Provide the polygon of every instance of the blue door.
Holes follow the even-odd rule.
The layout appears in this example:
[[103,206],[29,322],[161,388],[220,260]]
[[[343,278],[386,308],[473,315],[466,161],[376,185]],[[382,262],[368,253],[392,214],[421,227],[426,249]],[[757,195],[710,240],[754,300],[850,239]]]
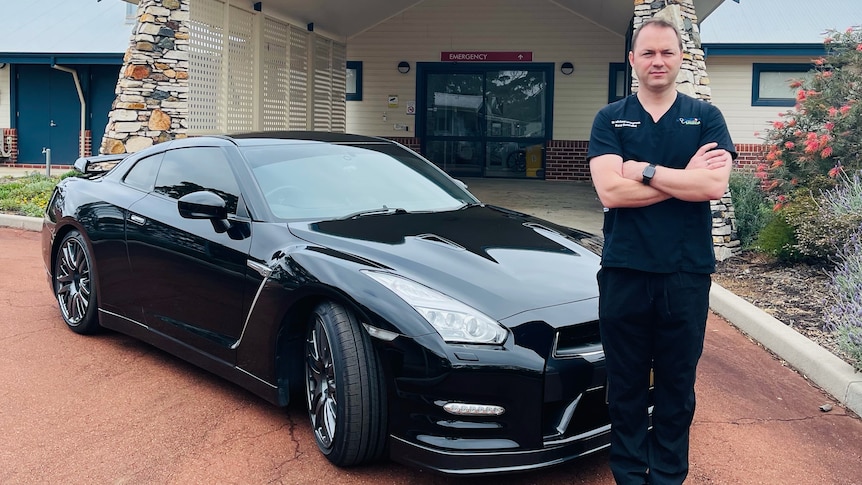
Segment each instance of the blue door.
[[108,120],[108,114],[116,97],[115,91],[118,75],[122,67],[121,65],[91,65],[90,70],[90,75],[88,111],[88,127],[91,131],[92,137],[92,154],[98,154]]
[[16,71],[16,108],[19,143],[19,163],[36,164],[45,162],[44,148],[51,148],[52,164],[71,165],[78,156],[79,150],[80,118],[80,103],[72,74],[51,68],[46,65],[18,65]]

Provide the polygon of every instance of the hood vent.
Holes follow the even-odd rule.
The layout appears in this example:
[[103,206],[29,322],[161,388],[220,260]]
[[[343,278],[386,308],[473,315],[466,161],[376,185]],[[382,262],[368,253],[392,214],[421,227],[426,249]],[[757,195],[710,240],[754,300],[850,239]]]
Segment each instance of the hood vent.
[[421,234],[414,237],[418,239],[429,242],[446,246],[450,248],[450,249],[465,250],[464,247],[452,241],[437,235],[428,233],[426,234]]

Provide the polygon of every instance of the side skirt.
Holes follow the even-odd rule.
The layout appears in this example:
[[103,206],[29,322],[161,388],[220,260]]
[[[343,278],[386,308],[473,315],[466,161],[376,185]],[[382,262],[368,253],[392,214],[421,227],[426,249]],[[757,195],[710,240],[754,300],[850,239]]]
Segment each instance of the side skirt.
[[287,403],[276,385],[261,379],[243,369],[221,359],[216,358],[172,337],[168,336],[149,327],[127,318],[99,308],[100,318],[100,324],[104,327],[130,336],[149,344],[227,380],[257,395],[275,405],[283,406]]

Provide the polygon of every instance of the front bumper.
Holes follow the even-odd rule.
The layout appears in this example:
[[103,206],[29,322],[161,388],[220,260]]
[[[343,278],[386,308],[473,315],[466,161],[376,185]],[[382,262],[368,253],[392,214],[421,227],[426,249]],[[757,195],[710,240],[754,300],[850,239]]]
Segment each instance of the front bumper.
[[[489,349],[478,346],[436,346],[422,338],[401,341],[397,351],[391,347],[383,352],[387,372],[393,372],[394,389],[390,389],[390,456],[394,461],[448,475],[481,475],[517,472],[553,466],[608,447],[610,442],[610,427],[606,401],[604,356],[598,338],[598,323],[594,320],[578,325],[555,327],[542,320],[531,319],[513,328],[513,341],[504,348]],[[447,402],[499,406],[506,410],[499,416],[455,416],[443,410]]]

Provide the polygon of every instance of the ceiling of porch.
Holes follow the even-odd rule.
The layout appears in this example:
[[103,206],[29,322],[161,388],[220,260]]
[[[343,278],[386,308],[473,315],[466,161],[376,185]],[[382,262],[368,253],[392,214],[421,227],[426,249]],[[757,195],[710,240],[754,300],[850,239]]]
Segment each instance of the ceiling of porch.
[[[280,17],[289,18],[306,24],[313,23],[316,30],[347,40],[427,0],[265,0],[260,2],[263,11]],[[633,13],[634,0],[546,0],[585,18],[619,35],[624,36]],[[697,15],[701,21],[725,0],[694,0]],[[251,4],[258,3],[252,0],[246,0]]]

